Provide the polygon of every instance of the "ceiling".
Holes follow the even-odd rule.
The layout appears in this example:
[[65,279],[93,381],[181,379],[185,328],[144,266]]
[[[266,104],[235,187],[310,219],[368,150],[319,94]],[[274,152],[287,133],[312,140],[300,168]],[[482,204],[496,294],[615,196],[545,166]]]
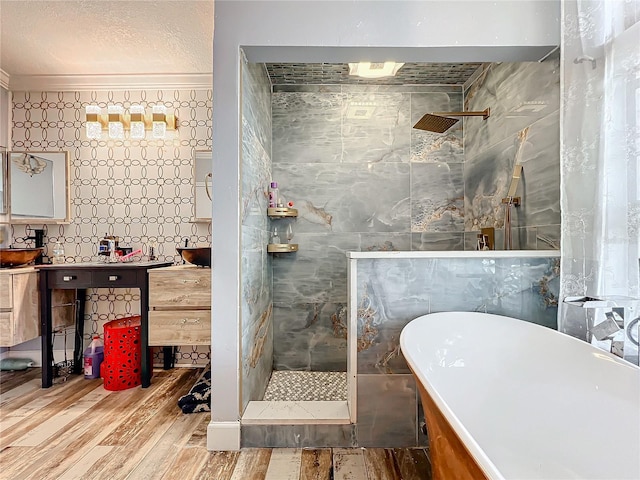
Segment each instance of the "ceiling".
[[[54,90],[88,90],[102,87],[117,88],[119,81],[121,86],[147,88],[179,85],[208,86],[212,84],[214,0],[0,0],[0,84],[11,90],[37,90],[45,87]],[[267,69],[273,85],[302,84],[347,84],[394,85],[429,84],[462,85],[477,71],[481,63],[405,63],[396,76],[379,79],[366,79],[348,75],[348,63],[267,63]]]
[[213,43],[213,0],[151,0],[123,1],[101,0],[63,0],[59,1],[41,0],[0,0],[0,68],[14,90],[18,79],[45,75],[50,76],[161,75],[212,75]]

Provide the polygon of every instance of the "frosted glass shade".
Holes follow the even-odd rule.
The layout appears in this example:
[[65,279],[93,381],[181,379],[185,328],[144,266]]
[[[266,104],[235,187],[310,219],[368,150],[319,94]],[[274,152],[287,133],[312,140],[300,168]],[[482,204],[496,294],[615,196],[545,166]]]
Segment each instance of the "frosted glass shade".
[[145,110],[143,106],[139,105],[132,105],[129,110],[131,115],[130,120],[130,138],[135,139],[143,139],[145,136],[145,127],[144,120]]
[[124,139],[124,125],[122,121],[124,110],[123,106],[117,105],[109,105],[108,108],[108,119],[109,117],[108,126],[109,138],[116,139]]
[[153,138],[165,138],[166,134],[167,127],[166,120],[166,114],[167,110],[164,105],[154,105],[152,111],[153,120],[152,123],[152,132]]
[[87,138],[92,139],[101,139],[102,128],[99,121],[99,117],[101,113],[101,108],[96,105],[89,105],[85,107],[86,121],[86,134]]

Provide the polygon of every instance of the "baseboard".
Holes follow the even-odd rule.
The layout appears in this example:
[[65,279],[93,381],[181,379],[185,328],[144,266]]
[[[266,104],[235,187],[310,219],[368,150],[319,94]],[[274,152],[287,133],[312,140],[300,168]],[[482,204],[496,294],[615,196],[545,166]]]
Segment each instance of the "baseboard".
[[[0,353],[0,360],[7,358],[28,358],[34,361],[34,367],[42,367],[41,356],[42,358],[41,350],[10,350]],[[205,368],[209,362],[203,364],[183,363],[185,364],[177,363],[173,366],[176,368]],[[58,350],[53,350],[54,359],[54,363],[62,362],[65,358],[64,350]],[[67,354],[66,358],[69,360],[73,360],[73,349],[67,349]],[[164,364],[162,363],[155,363],[152,368],[163,368]]]
[[210,451],[236,451],[240,450],[240,421],[221,422],[211,421],[208,426],[207,431],[207,449]]
[[[41,350],[9,350],[0,354],[0,359],[9,358],[30,358],[34,363],[34,367],[42,367],[42,357]],[[64,350],[53,350],[54,359],[54,363],[64,362],[65,356]],[[69,361],[73,360],[73,349],[67,349],[66,357]]]

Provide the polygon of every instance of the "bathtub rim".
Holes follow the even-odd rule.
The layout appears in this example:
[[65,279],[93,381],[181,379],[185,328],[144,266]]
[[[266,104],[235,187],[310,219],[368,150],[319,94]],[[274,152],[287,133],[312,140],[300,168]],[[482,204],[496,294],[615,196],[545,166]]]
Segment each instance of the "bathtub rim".
[[597,353],[623,366],[640,372],[640,367],[633,364],[609,352],[599,350],[591,344],[560,331],[517,318],[498,314],[479,312],[447,311],[445,312],[436,312],[422,315],[411,320],[402,330],[400,336],[400,343],[401,351],[416,381],[420,383],[440,411],[442,415],[449,423],[472,457],[487,477],[492,479],[505,480],[504,476],[460,420],[428,379],[424,372],[415,367],[419,364],[411,353],[411,349],[406,350],[407,327],[412,323],[427,317],[445,317],[453,314],[477,316],[489,316],[527,323],[527,328],[533,328],[549,330],[554,333],[563,335],[565,341],[569,341],[581,346],[597,350]]
[[[402,354],[407,362],[410,370],[416,379],[427,393],[440,411],[442,415],[462,442],[464,446],[486,476],[492,479],[504,480],[503,476],[495,465],[484,452],[475,439],[436,390],[427,379],[423,372],[415,368],[416,362],[404,346],[406,335],[406,327],[415,321],[433,315],[442,316],[453,313],[462,313],[460,312],[436,312],[417,317],[409,322],[402,330],[400,336],[400,345]],[[477,312],[463,312],[466,313],[479,313]]]

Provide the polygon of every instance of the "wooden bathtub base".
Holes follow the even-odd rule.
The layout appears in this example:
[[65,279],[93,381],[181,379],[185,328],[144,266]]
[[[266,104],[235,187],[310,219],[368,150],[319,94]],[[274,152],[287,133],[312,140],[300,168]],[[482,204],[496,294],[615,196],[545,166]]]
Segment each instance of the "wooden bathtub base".
[[426,419],[429,441],[429,449],[433,476],[433,480],[488,480],[488,478],[474,459],[419,381],[416,381],[419,390]]

